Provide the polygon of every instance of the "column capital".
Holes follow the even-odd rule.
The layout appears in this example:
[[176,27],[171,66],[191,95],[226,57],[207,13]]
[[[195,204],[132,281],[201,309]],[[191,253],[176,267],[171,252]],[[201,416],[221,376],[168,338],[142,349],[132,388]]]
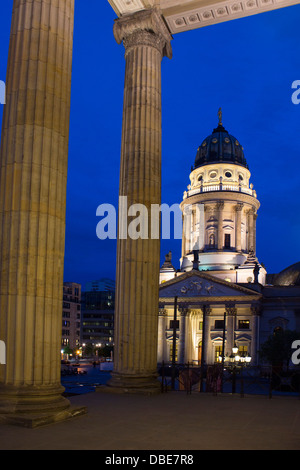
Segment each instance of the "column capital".
[[164,308],[159,308],[158,315],[161,316],[166,316],[167,314],[167,310]]
[[243,210],[244,204],[242,203],[238,203],[235,207],[236,212],[241,212]]
[[260,316],[262,313],[262,308],[261,304],[256,303],[252,303],[251,306],[251,312],[253,316]]
[[255,208],[252,207],[247,210],[247,214],[252,215],[254,215],[256,213]]
[[171,44],[172,36],[166,25],[160,12],[156,9],[150,9],[148,10],[140,11],[128,16],[122,17],[115,20],[114,27],[114,37],[119,45],[123,41],[126,52],[132,47],[143,45],[154,47],[160,51],[162,57],[166,56],[171,59],[172,57],[172,51]]
[[236,308],[234,303],[230,302],[231,303],[226,303],[225,306],[225,310],[227,315],[236,315],[237,311],[237,308]]
[[186,316],[189,312],[188,304],[184,303],[181,302],[178,307],[178,310],[181,316]]
[[203,314],[210,315],[212,310],[209,304],[202,304],[201,306],[200,304],[200,309],[201,309]]

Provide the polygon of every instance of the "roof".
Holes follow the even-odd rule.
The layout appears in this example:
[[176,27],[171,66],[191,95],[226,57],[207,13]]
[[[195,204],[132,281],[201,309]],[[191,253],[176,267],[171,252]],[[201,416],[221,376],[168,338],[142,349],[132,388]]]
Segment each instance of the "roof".
[[198,149],[195,160],[194,169],[207,164],[226,162],[243,166],[248,169],[248,166],[244,154],[243,148],[239,141],[226,130],[220,122],[218,127],[213,130],[212,134],[206,137]]
[[298,262],[281,271],[279,274],[275,275],[273,283],[276,286],[300,286],[300,262]]

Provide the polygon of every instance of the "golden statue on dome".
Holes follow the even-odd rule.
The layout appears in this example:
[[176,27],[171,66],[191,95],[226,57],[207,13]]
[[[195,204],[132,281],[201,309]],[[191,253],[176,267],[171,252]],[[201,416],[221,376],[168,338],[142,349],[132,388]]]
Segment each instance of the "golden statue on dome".
[[222,124],[222,108],[220,107],[218,111],[219,123],[220,127]]

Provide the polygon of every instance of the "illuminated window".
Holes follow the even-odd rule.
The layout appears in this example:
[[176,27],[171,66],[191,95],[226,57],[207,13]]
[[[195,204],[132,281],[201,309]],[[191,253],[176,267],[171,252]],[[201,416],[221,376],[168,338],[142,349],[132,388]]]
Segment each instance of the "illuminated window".
[[248,352],[248,345],[239,345],[238,348],[238,355],[242,357],[243,357],[247,356]]
[[222,356],[222,345],[218,345],[216,346],[215,347],[215,362],[219,362],[219,357]]
[[238,328],[241,329],[250,329],[250,321],[248,320],[239,320],[238,323]]

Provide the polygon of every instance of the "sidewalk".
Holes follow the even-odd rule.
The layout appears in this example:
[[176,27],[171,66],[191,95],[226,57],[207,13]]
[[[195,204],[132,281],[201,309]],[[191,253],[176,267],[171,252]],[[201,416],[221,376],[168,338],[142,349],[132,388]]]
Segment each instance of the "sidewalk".
[[261,449],[270,450],[300,450],[300,398],[275,397],[269,400],[266,396],[247,396],[217,395],[193,393],[189,396],[184,392],[170,392],[156,396],[120,395],[93,392],[68,398],[73,405],[88,406],[88,414],[74,419],[38,429],[26,429],[8,425],[0,425],[0,450],[19,450],[23,449],[46,450],[168,450],[251,450]]

